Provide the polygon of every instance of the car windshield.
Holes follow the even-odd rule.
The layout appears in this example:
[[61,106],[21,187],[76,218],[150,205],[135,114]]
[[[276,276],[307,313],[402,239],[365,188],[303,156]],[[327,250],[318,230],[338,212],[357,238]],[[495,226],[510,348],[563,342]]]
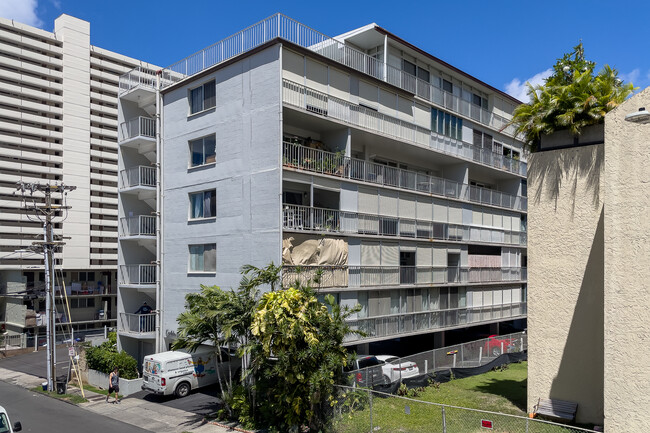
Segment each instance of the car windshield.
[[9,428],[9,423],[5,414],[4,413],[0,413],[0,433],[7,433],[10,431]]
[[382,364],[382,361],[378,360],[377,358],[373,356],[374,357],[369,357],[361,359],[360,358],[358,362],[359,364],[359,369],[364,368],[372,366],[374,366]]

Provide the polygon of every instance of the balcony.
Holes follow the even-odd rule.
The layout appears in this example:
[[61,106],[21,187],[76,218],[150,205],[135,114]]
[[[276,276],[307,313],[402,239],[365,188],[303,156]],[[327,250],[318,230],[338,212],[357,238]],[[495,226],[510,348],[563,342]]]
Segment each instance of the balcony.
[[313,287],[326,288],[364,287],[385,286],[416,285],[460,285],[486,283],[522,283],[527,281],[527,268],[515,267],[489,268],[401,266],[283,266],[282,280],[284,286],[292,286],[297,280],[302,284],[306,284],[311,280],[318,279],[320,283],[313,283]]
[[433,149],[439,152],[490,167],[513,173],[520,176],[526,176],[527,168],[526,163],[485,149],[479,148],[461,141],[437,134],[426,128],[395,118],[312,89],[291,81],[283,79],[283,102],[287,104],[312,113],[330,118],[365,129],[380,133],[399,140],[414,143],[419,146]]
[[119,231],[118,235],[122,238],[136,238],[155,239],[156,235],[156,216],[140,215],[138,216],[120,218]]
[[124,99],[135,102],[140,102],[138,101],[143,98],[151,97],[155,94],[156,82],[156,71],[146,69],[141,66],[139,66],[124,74],[119,77],[119,96]]
[[142,165],[129,168],[120,171],[119,186],[120,190],[137,189],[143,189],[151,191],[155,191],[156,187],[156,167],[149,167]]
[[155,156],[156,144],[156,124],[155,119],[141,116],[122,123],[120,124],[118,140],[121,146],[136,149],[141,154],[145,155],[152,154]]
[[452,198],[519,211],[527,211],[527,197],[514,195],[486,188],[462,184],[458,182],[436,177],[414,171],[406,170],[343,156],[339,154],[311,148],[293,143],[283,142],[283,166],[290,168],[323,174],[337,177],[430,194],[441,197]]
[[153,264],[136,264],[134,265],[120,265],[118,276],[120,285],[137,286],[155,286],[157,279],[157,265]]
[[283,208],[283,229],[297,231],[315,231],[365,235],[401,237],[434,240],[462,242],[505,244],[520,247],[526,246],[527,237],[525,232],[512,231],[503,229],[410,219],[388,216],[365,214],[337,210],[285,204]]
[[132,314],[120,312],[119,329],[119,333],[137,334],[146,337],[153,337],[155,331],[156,313],[146,314]]
[[525,317],[527,310],[527,302],[478,307],[474,307],[422,312],[417,312],[379,317],[366,318],[348,321],[352,329],[364,331],[367,336],[350,335],[346,338],[345,343],[375,340],[385,337],[414,333],[419,333],[448,328],[452,328],[472,324],[488,323],[504,319]]

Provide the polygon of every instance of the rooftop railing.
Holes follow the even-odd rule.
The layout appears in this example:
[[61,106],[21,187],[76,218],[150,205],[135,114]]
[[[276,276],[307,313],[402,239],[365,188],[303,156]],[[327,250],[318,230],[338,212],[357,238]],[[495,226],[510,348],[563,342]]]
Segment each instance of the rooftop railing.
[[288,104],[310,112],[380,133],[400,140],[412,142],[421,146],[435,149],[440,152],[520,175],[525,176],[527,169],[526,163],[494,152],[490,149],[483,149],[436,133],[431,130],[397,118],[383,114],[373,110],[315,90],[289,80],[283,79],[283,101]]
[[[430,102],[512,135],[514,130],[505,118],[494,114],[440,88],[437,84],[430,83],[347,45],[343,42],[329,37],[282,14],[278,13],[261,21],[177,62],[162,70],[161,86],[166,87],[209,68],[252,50],[276,38],[285,40],[314,52],[357,71],[388,83],[418,96]],[[151,78],[150,71],[146,71],[141,68],[137,68],[120,78],[120,93],[140,85],[155,86],[155,77]]]
[[138,87],[142,87],[152,89],[154,89],[156,85],[156,71],[155,71],[138,66],[119,77],[119,91],[120,95]]
[[402,169],[344,156],[338,153],[333,153],[296,144],[283,142],[283,165],[287,167],[376,184],[432,194],[442,197],[450,197],[482,204],[523,211],[527,211],[527,198],[476,186],[471,186],[454,181],[436,177],[415,171]]
[[283,209],[283,229],[301,231],[319,231],[352,234],[387,236],[462,242],[493,243],[520,246],[525,246],[527,241],[526,233],[501,228],[474,226],[383,215],[367,214],[330,209],[284,204]]

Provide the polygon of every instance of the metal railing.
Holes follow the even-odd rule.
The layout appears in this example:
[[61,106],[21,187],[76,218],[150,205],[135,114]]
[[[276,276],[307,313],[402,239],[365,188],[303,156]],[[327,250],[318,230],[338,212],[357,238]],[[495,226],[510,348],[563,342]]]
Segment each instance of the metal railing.
[[331,266],[305,265],[301,266],[284,265],[282,275],[283,285],[291,286],[296,280],[305,285],[318,277],[320,283],[313,283],[314,287],[324,288],[333,287],[364,287],[410,285],[430,285],[435,284],[446,285],[505,282],[525,282],[527,278],[527,268],[519,267],[501,267],[497,268],[477,267],[445,267],[423,266],[357,266],[343,265]]
[[[430,83],[347,45],[343,42],[329,37],[284,15],[278,13],[267,18],[173,64],[162,70],[161,86],[166,87],[213,66],[252,50],[276,38],[285,40],[314,52],[357,71],[383,81],[414,94],[436,105],[470,118],[483,124],[488,125],[510,135],[514,135],[514,128],[508,124],[508,120],[440,88],[438,83]],[[143,69],[139,67],[120,77],[120,94],[139,85],[155,86],[155,73]]]
[[27,347],[27,334],[0,334],[0,351],[6,351],[14,349],[21,349]]
[[156,187],[156,167],[141,166],[137,166],[126,169],[120,171],[119,182],[119,189],[139,186]]
[[[345,338],[346,343],[393,336],[403,334],[416,333],[453,327],[469,324],[475,324],[492,322],[496,320],[521,317],[525,316],[527,312],[527,302],[478,307],[460,308],[432,311],[423,311],[397,314],[385,316],[356,319],[348,321],[352,329],[365,332],[365,336],[351,335]],[[464,363],[458,366],[469,366]],[[436,365],[435,360],[432,365]]]
[[119,232],[119,236],[156,236],[156,216],[140,215],[138,216],[120,218]]
[[521,246],[525,246],[527,239],[526,233],[503,229],[413,219],[379,215],[365,214],[329,209],[283,204],[283,229],[301,231],[324,231],[340,233],[406,237],[411,238],[463,242],[494,243]]
[[140,314],[120,313],[119,331],[131,333],[153,333],[155,329],[155,321],[156,315],[155,313],[147,314]]
[[438,134],[428,129],[378,112],[373,110],[315,90],[283,78],[283,102],[288,104],[313,113],[342,121],[346,123],[377,132],[405,141],[411,142],[434,149],[440,152],[520,175],[525,176],[527,171],[526,163],[494,152],[490,149],[483,149],[446,136]]
[[148,285],[156,283],[156,270],[157,266],[154,264],[137,264],[133,265],[120,265],[119,270],[119,283],[127,285]]
[[121,123],[120,126],[120,135],[119,140],[122,141],[141,136],[151,138],[155,138],[156,130],[156,123],[155,119],[141,116]]
[[154,89],[156,85],[156,71],[155,71],[138,66],[119,77],[119,93],[120,95],[138,87],[142,87],[152,89]]

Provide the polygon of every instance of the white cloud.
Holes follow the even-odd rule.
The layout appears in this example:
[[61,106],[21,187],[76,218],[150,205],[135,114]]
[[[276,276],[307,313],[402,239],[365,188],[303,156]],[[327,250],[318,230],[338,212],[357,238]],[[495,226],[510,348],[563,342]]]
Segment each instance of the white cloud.
[[640,70],[641,69],[637,68],[628,73],[620,73],[619,76],[620,79],[627,83],[632,83],[636,85],[638,84],[640,76]]
[[36,0],[0,0],[0,16],[5,18],[14,20],[21,23],[37,27],[42,26],[43,22],[37,17],[36,10],[38,5]]
[[528,88],[526,85],[527,82],[534,86],[538,85],[543,84],[544,80],[549,77],[552,73],[552,69],[550,68],[546,70],[536,74],[534,76],[527,79],[522,82],[519,78],[514,78],[511,82],[506,84],[505,87],[506,92],[512,96],[525,103],[529,102],[529,99],[527,95]]

